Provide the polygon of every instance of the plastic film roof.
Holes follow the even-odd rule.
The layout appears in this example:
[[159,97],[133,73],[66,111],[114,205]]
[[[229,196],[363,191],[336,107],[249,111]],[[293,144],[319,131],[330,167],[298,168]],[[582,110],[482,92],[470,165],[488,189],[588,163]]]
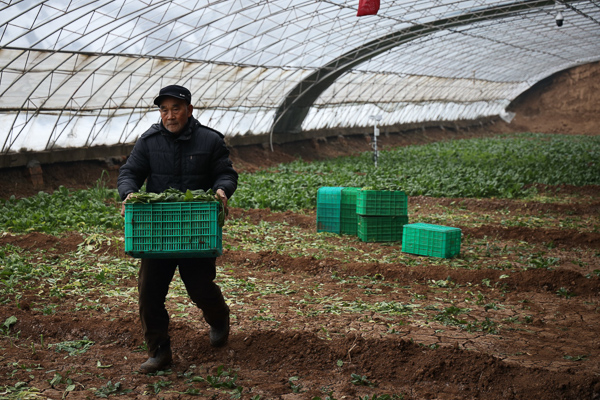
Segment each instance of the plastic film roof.
[[[324,128],[367,127],[373,125],[372,115],[381,116],[380,125],[471,119],[502,114],[510,101],[541,79],[569,67],[600,60],[600,1],[485,1],[481,0],[383,1],[377,15],[357,17],[358,0],[303,1],[299,0],[196,0],[129,0],[115,1],[17,0],[0,2],[0,153],[131,143],[159,118],[153,100],[161,87],[176,83],[191,89],[196,118],[228,136],[291,133]],[[554,20],[559,11],[564,17],[564,24],[559,28]]]

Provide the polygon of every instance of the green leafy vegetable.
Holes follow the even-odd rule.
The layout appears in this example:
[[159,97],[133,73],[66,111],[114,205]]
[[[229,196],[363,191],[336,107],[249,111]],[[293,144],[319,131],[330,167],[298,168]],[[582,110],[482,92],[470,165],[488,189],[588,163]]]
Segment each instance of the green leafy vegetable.
[[185,193],[176,189],[170,188],[161,193],[139,192],[133,194],[126,202],[131,204],[167,202],[218,202],[220,205],[220,210],[218,216],[218,223],[222,228],[224,225],[226,211],[224,205],[220,196],[216,196],[215,192],[211,189],[205,191],[201,189],[193,190],[188,189]]
[[216,201],[220,202],[220,198],[216,197],[214,192],[211,188],[207,191],[200,189],[192,191],[188,189],[185,193],[176,189],[170,188],[161,193],[139,192],[133,194],[132,197],[127,200],[126,203],[144,203],[167,202],[187,202],[191,201],[198,202],[203,201],[207,202]]
[[116,190],[110,190],[100,186],[87,190],[80,190],[72,191],[62,186],[52,194],[41,192],[34,196],[22,199],[18,199],[13,196],[5,202],[0,201],[0,229],[13,232],[24,232],[37,231],[55,235],[65,231],[74,230],[85,233],[119,230],[123,228],[123,220],[119,213]]
[[231,200],[231,206],[245,208],[268,208],[279,211],[309,209],[315,209],[317,191],[321,186],[369,188],[376,190],[402,190],[409,196],[490,198],[522,198],[536,194],[535,184],[550,185],[569,184],[579,186],[600,184],[600,136],[557,135],[524,133],[485,138],[451,140],[423,145],[408,146],[381,151],[378,167],[373,166],[372,152],[365,152],[360,155],[313,162],[297,161],[250,174],[240,174],[238,189]]

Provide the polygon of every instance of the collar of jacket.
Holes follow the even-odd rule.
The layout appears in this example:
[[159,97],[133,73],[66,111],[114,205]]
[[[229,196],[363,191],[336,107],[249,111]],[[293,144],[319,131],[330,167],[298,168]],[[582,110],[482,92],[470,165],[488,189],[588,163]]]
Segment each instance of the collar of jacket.
[[190,140],[192,131],[191,128],[193,124],[194,117],[190,117],[182,131],[176,136],[171,132],[166,129],[160,120],[160,133],[170,139],[175,140]]

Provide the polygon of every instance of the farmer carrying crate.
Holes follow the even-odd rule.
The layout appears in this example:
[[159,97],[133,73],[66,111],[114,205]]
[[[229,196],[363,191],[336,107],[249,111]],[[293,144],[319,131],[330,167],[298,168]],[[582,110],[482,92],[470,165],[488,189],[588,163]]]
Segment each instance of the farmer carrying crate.
[[[161,89],[153,103],[159,107],[161,121],[151,126],[137,141],[126,163],[121,167],[117,183],[119,194],[123,201],[122,216],[125,209],[125,201],[140,190],[145,180],[147,192],[160,193],[170,188],[182,191],[202,189],[206,191],[212,189],[220,199],[226,211],[228,200],[237,188],[238,173],[234,170],[222,133],[202,125],[192,116],[193,108],[190,91],[182,86],[170,85]],[[168,331],[169,319],[165,304],[168,288],[177,267],[191,300],[202,310],[204,318],[210,327],[209,336],[211,345],[217,347],[225,345],[229,335],[229,309],[218,285],[213,282],[216,276],[216,257],[187,257],[183,258],[142,258],[138,281],[139,299],[139,310],[144,337],[148,348],[148,360],[141,364],[140,372],[149,373],[164,369],[173,361]]]

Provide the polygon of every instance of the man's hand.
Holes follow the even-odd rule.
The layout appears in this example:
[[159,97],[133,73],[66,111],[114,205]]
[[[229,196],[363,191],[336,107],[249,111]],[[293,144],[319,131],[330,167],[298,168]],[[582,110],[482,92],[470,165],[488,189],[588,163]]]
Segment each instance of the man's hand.
[[129,193],[126,198],[122,203],[121,214],[122,217],[124,217],[125,211],[125,202],[132,197],[134,193],[132,192],[133,193]]
[[224,209],[225,215],[226,216],[228,215],[228,211],[227,204],[228,199],[223,189],[217,189],[215,198],[216,197],[218,196],[222,201]]

